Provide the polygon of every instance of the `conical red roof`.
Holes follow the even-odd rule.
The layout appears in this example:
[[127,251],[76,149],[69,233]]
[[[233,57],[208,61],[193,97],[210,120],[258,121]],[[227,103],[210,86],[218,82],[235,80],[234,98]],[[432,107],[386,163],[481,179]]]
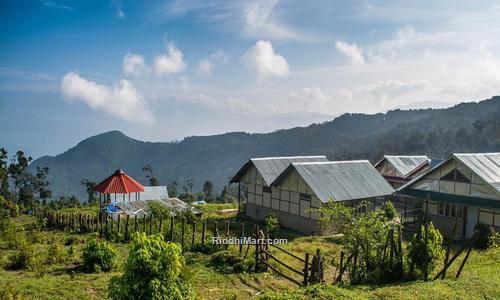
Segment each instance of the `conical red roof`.
[[103,193],[107,194],[116,193],[124,193],[124,194],[136,192],[143,192],[145,187],[126,174],[119,168],[115,173],[94,187],[94,191]]

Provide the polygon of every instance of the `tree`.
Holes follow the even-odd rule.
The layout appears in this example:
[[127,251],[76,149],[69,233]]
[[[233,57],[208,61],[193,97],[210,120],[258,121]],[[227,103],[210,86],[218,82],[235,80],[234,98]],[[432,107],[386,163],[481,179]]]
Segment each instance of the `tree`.
[[10,176],[13,180],[15,188],[14,192],[17,201],[25,201],[28,199],[22,199],[22,197],[29,197],[30,193],[32,197],[32,192],[28,191],[29,185],[28,183],[31,175],[27,170],[29,164],[32,160],[32,157],[26,157],[23,151],[17,151],[15,155],[12,157],[11,162],[8,168],[8,172]]
[[95,204],[97,201],[97,196],[96,198],[94,189],[96,185],[96,182],[88,180],[89,179],[82,179],[81,182],[81,184],[85,186],[88,197],[88,204],[91,205]]
[[189,191],[190,194],[192,194],[192,190],[194,185],[194,180],[192,179],[188,179],[187,178],[186,183],[183,187],[184,190],[187,195]]
[[168,184],[167,190],[168,188],[168,193],[170,197],[177,197],[178,195],[178,183],[175,181],[173,181],[169,186]]
[[147,173],[146,178],[150,179],[149,180],[149,184],[152,186],[158,186],[159,184],[159,182],[157,178],[154,174],[151,165],[148,164],[143,167],[143,171],[144,171]]
[[39,196],[42,200],[45,205],[46,203],[46,199],[52,197],[52,192],[48,189],[49,183],[47,179],[48,174],[49,172],[49,168],[47,167],[41,168],[37,166],[36,171],[37,169],[37,172],[34,179],[35,179],[34,186],[35,191],[38,192]]
[[204,182],[203,188],[203,192],[206,198],[210,198],[213,197],[213,192],[214,186],[212,182],[208,180]]
[[9,177],[9,171],[7,161],[8,155],[7,151],[3,148],[0,148],[0,196],[2,196],[7,199],[11,198],[10,197],[9,184],[8,175]]
[[420,232],[414,233],[409,245],[409,255],[411,262],[415,265],[414,276],[422,278],[431,273],[434,269],[438,261],[444,257],[445,252],[442,246],[443,238],[439,230],[434,227],[432,222],[429,222],[427,226],[427,233],[424,225],[421,225]]
[[161,234],[157,234],[149,236],[142,232],[134,234],[132,242],[129,247],[129,254],[123,268],[123,275],[119,276],[114,276],[111,280],[108,287],[108,296],[112,299],[190,299],[194,298],[194,292],[189,284],[184,272],[185,262],[180,245],[176,243],[165,242]]

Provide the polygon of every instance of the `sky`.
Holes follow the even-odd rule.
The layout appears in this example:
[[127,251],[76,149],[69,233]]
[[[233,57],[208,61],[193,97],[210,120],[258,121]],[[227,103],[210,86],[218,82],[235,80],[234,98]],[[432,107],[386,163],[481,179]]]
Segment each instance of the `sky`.
[[479,101],[500,93],[500,3],[496,1],[340,1],[263,0],[249,1],[192,0],[162,1],[128,1],[0,0],[0,145],[12,152],[21,149],[34,157],[61,153],[86,137],[111,130],[119,130],[134,138],[151,141],[182,140],[185,136],[218,134],[232,131],[265,132],[329,120],[343,113],[376,113],[398,108],[446,107],[465,101]]

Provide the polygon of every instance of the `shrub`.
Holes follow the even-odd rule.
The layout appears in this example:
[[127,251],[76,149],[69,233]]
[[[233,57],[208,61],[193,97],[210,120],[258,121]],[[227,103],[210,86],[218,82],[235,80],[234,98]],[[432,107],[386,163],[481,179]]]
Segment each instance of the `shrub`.
[[473,247],[477,249],[486,249],[490,247],[491,245],[492,238],[494,234],[494,230],[491,226],[481,223],[479,223],[475,225],[474,232]]
[[13,270],[22,269],[26,269],[30,271],[38,271],[40,268],[42,263],[40,253],[36,253],[34,245],[30,244],[26,240],[22,240],[15,251],[9,256],[8,263],[8,268]]
[[56,263],[61,263],[65,260],[66,256],[66,252],[63,245],[59,243],[53,243],[49,246],[47,256],[47,263],[51,264]]
[[70,235],[72,236],[68,236],[65,240],[65,245],[67,246],[81,244],[85,243],[85,239],[82,237],[78,235]]
[[185,276],[185,262],[180,245],[176,243],[165,242],[161,234],[157,234],[148,236],[144,233],[135,233],[129,248],[129,254],[127,260],[124,265],[124,272],[122,276],[116,276],[111,279],[108,288],[108,294],[110,298],[115,299],[189,299],[194,298],[194,294]]
[[97,238],[92,238],[87,244],[83,250],[83,257],[84,265],[87,270],[91,272],[110,271],[115,265],[116,254],[110,244]]
[[265,220],[266,227],[269,232],[269,234],[273,237],[277,235],[279,231],[279,222],[278,218],[275,214],[271,213],[269,214],[268,214]]
[[211,243],[205,243],[204,245],[200,243],[195,243],[197,244],[192,245],[190,249],[191,252],[197,252],[207,254],[211,254],[217,252],[217,250],[218,250],[216,245]]
[[7,249],[16,249],[25,239],[24,233],[20,233],[18,228],[11,219],[7,217],[7,218],[0,220],[0,247]]
[[388,201],[384,203],[382,208],[386,217],[388,220],[392,220],[396,217],[397,213],[397,212],[392,202]]
[[210,260],[210,265],[215,268],[219,272],[227,274],[232,273],[238,273],[247,271],[251,268],[252,264],[251,260],[244,260],[239,256],[234,254],[229,251],[221,251],[215,253],[211,255]]
[[429,274],[433,271],[439,260],[444,257],[444,250],[442,246],[443,238],[439,230],[435,228],[431,221],[428,226],[427,248],[425,244],[425,228],[422,224],[420,232],[420,237],[416,232],[413,236],[409,245],[409,254],[410,262],[414,264],[415,268],[414,277],[421,277],[427,270],[427,274]]
[[500,232],[496,232],[491,236],[490,241],[490,247],[500,247]]

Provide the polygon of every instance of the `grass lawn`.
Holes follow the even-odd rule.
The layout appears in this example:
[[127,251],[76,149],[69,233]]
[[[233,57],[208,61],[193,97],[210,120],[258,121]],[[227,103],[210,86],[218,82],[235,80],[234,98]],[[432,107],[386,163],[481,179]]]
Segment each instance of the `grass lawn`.
[[[223,274],[209,265],[210,255],[198,253],[186,253],[186,273],[201,299],[244,299],[251,298],[278,299],[329,299],[336,298],[359,299],[384,299],[388,298],[405,299],[498,299],[500,292],[500,248],[495,248],[487,251],[473,251],[459,280],[454,277],[459,264],[453,264],[448,274],[447,279],[427,282],[417,282],[380,286],[367,286],[341,287],[327,284],[298,289],[295,284],[271,272],[255,273],[251,272]],[[113,276],[119,274],[119,267],[112,273],[85,273],[79,270],[82,261],[81,254],[85,243],[77,243],[73,245],[73,254],[62,263],[42,266],[38,271],[16,270],[7,270],[8,256],[14,251],[0,248],[0,293],[7,289],[25,299],[102,299],[106,297],[108,281]],[[301,237],[292,232],[283,230],[280,234],[289,239],[289,244],[282,246],[301,257],[306,253],[313,254],[317,248],[321,249],[325,258],[337,255],[341,246],[332,237]],[[36,235],[36,249],[41,257],[46,257],[49,246],[55,243],[67,244],[71,236],[79,236],[86,240],[91,234],[76,234],[55,230],[50,230],[32,234],[31,230],[29,235]],[[216,213],[219,209],[234,208],[229,205],[209,205],[204,218],[221,221],[230,220],[235,216],[221,216]],[[111,243],[118,254],[118,264],[122,265],[128,254],[127,243]],[[291,266],[299,269],[303,267],[299,261],[292,259],[280,252],[272,250],[275,255],[284,260]],[[27,227],[34,219],[26,215],[13,219],[20,227]],[[330,284],[334,276],[334,268],[327,266],[325,273],[325,281]],[[239,222],[235,222],[231,229],[234,233],[238,232]],[[237,252],[239,246],[230,246],[228,251]],[[247,219],[245,223],[248,233],[252,225]],[[249,247],[248,257],[253,257],[253,247]],[[64,246],[67,251],[72,246]]]

